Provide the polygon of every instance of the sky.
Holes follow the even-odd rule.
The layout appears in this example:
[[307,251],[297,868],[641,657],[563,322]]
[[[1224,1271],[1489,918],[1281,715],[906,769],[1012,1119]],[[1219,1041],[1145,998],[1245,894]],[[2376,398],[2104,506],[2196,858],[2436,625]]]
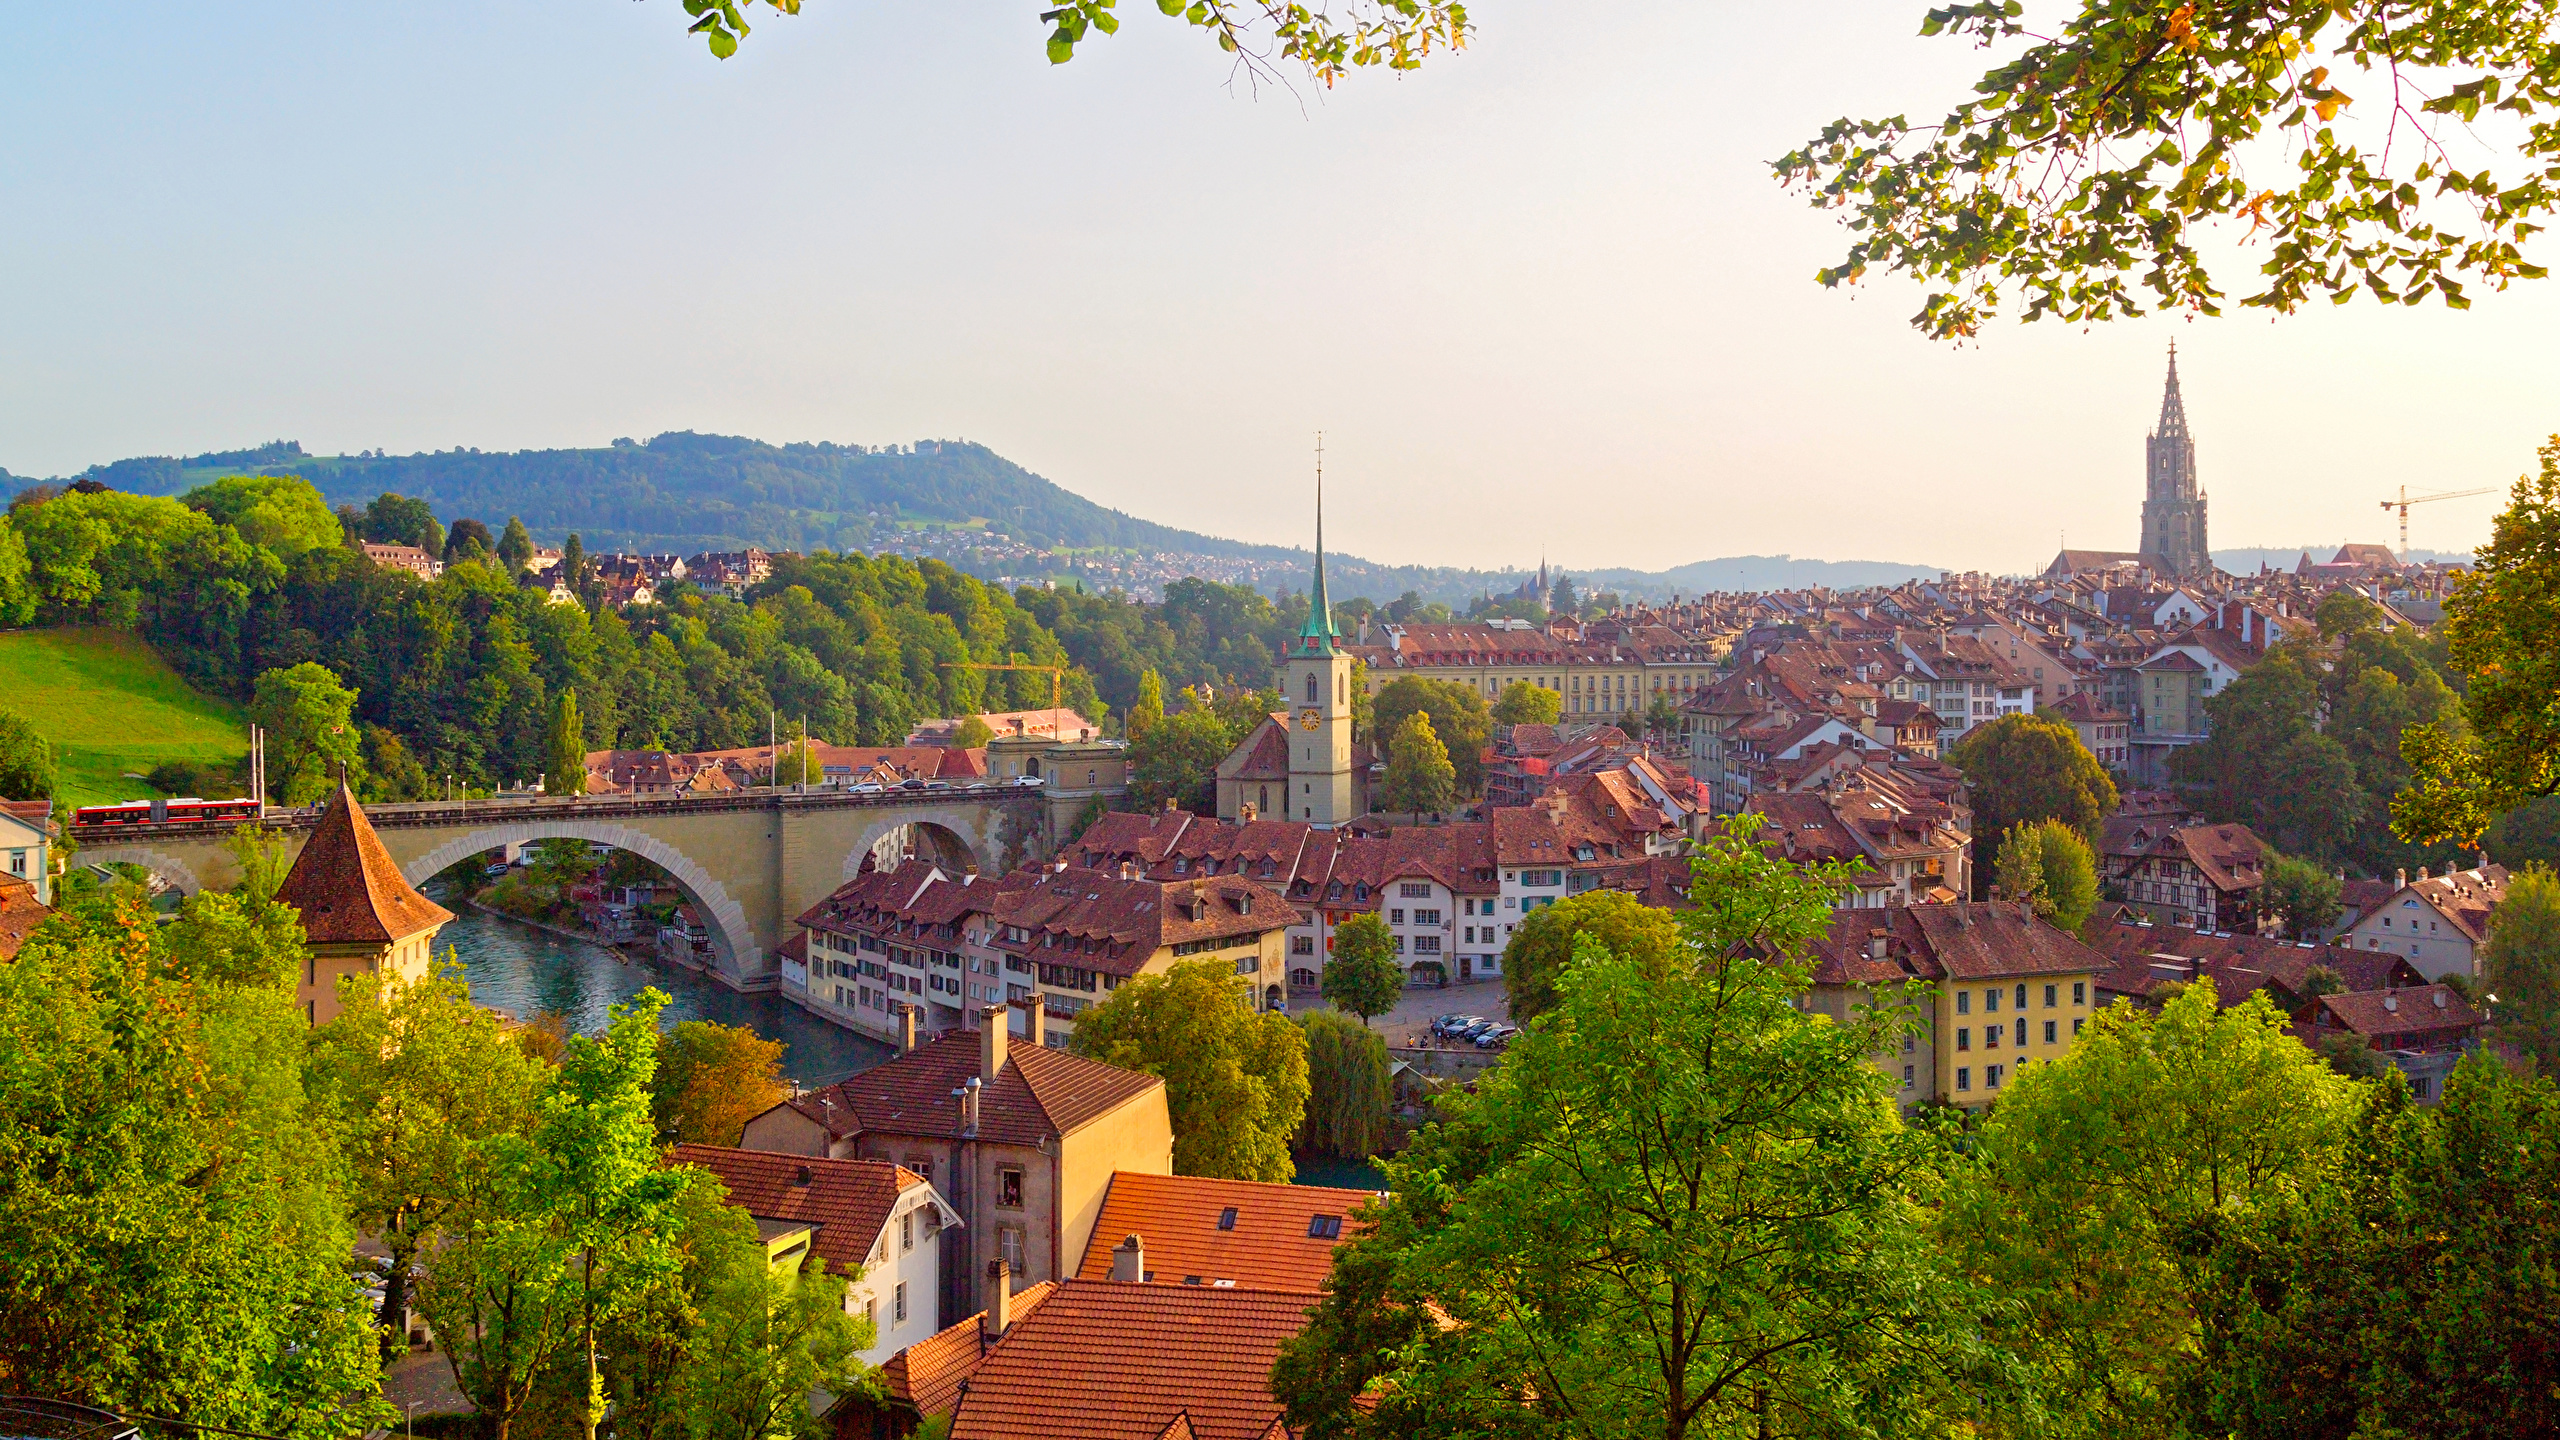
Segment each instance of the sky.
[[[140,1],[22,9],[0,75],[0,466],[22,477],[292,437],[314,452],[582,446],[676,429],[855,443],[970,438],[1091,499],[1164,523],[1258,542],[1305,543],[1314,432],[1325,432],[1330,546],[1387,563],[1662,567],[1719,556],[1774,553],[2025,572],[2058,548],[2132,548],[2167,345],[2175,338],[2217,547],[2397,540],[2385,494],[2509,484],[2560,420],[2560,289],[2528,283],[2461,313],[2357,304],[2293,316],[1994,326],[1962,348],[1908,328],[1918,291],[1890,281],[1830,292],[1811,281],[1845,246],[1837,228],[1774,184],[1767,163],[1842,114],[1942,113],[1984,64],[1977,51],[1916,36],[1920,0],[1745,7],[1722,0],[1484,0],[1472,47],[1401,78],[1366,71],[1332,92],[1241,85],[1211,43],[1141,0],[1067,66],[1046,63],[1037,0],[808,0],[797,18],[764,10],[736,59],[710,59],[674,0],[397,0],[221,6]],[[2487,538],[2495,498],[2414,510],[2413,544],[2460,550]]]

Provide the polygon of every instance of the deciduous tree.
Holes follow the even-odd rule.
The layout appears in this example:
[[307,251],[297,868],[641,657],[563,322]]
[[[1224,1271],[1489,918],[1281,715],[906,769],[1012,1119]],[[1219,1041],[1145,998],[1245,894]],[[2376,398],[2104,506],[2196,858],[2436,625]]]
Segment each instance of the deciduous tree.
[[1077,1052],[1113,1065],[1158,1076],[1165,1081],[1174,1137],[1174,1167],[1177,1174],[1286,1183],[1295,1174],[1288,1145],[1302,1124],[1309,1089],[1305,1034],[1282,1013],[1257,1013],[1247,1004],[1249,986],[1227,963],[1214,960],[1178,963],[1170,971],[1125,982],[1108,1000],[1080,1016],[1072,1039]]
[[1356,1025],[1339,1015],[1318,1011],[1305,1017],[1310,1094],[1296,1146],[1303,1151],[1361,1160],[1379,1153],[1387,1145],[1391,1068],[1384,1037],[1362,1024]]
[[1687,958],[1686,944],[1674,912],[1644,905],[1633,896],[1618,890],[1598,890],[1534,909],[1523,916],[1504,945],[1502,968],[1510,1021],[1521,1026],[1554,1010],[1559,1002],[1561,978],[1574,961],[1584,936],[1619,958],[1646,965],[1665,978],[1677,974]]
[[1215,767],[1233,749],[1225,726],[1214,713],[1204,710],[1188,710],[1150,724],[1130,745],[1131,793],[1146,809],[1158,809],[1168,800],[1201,814],[1215,811]]
[[56,779],[50,744],[29,722],[12,710],[0,709],[0,798],[51,799]]
[[2511,875],[2506,898],[2491,915],[2482,955],[2482,978],[2501,1037],[2534,1055],[2544,1073],[2560,1072],[2560,880],[2548,868],[2536,867]]
[[1386,1161],[1392,1192],[1370,1212],[1376,1228],[1345,1246],[1307,1329],[1284,1345],[1272,1390],[1311,1437],[1461,1434],[1637,1437],[1929,1432],[1956,1376],[1992,1378],[2002,1361],[1978,1340],[1984,1304],[1929,1234],[1939,1150],[1903,1125],[1871,1053],[1897,1045],[1906,1018],[1870,1013],[1839,1024],[1797,1008],[1803,977],[1790,958],[1829,924],[1832,875],[1799,871],[1762,853],[1745,826],[1700,860],[1692,892],[1714,903],[1682,913],[1690,983],[1667,984],[1653,965],[1614,956],[1586,936],[1554,1022],[1533,1027],[1401,1155]]
[[1973,728],[1949,753],[1949,759],[1965,774],[1974,815],[1978,874],[1986,884],[1994,866],[1980,863],[1985,851],[1996,857],[1997,839],[2019,824],[2045,820],[2061,820],[2095,848],[2103,819],[2115,809],[2120,800],[2112,780],[2069,723],[2040,715],[2010,715]]
[[2560,792],[2560,710],[2550,698],[2560,692],[2560,435],[2541,447],[2539,473],[2519,478],[2488,545],[2478,550],[2473,568],[2458,578],[2444,608],[2449,663],[2465,682],[2462,710],[2470,732],[2467,737],[2442,724],[2414,726],[2403,737],[2402,752],[2412,771],[2411,782],[2392,803],[2393,830],[2406,840],[2474,842],[2498,815]]
[[352,717],[358,697],[324,667],[308,661],[289,667],[272,669],[259,676],[249,709],[251,719],[267,733],[269,794],[286,805],[307,805],[327,794],[343,772],[352,779],[361,779],[360,735]]
[[2184,986],[2157,1015],[2123,1004],[2098,1011],[2068,1054],[2018,1070],[1980,1130],[1973,1159],[1950,1192],[1941,1227],[1959,1262],[2004,1295],[1987,1337],[2028,1365],[2055,1433],[2098,1436],[2168,1432],[2204,1311],[2216,1301],[2183,1261],[2194,1238],[2267,1206],[2281,1205],[2333,1164],[2350,1134],[2353,1110],[2349,1085],[2285,1033],[2289,1020],[2261,995],[2223,1010],[2208,979]]
[[576,796],[585,793],[588,776],[586,761],[588,748],[574,690],[562,690],[555,702],[543,779],[545,794]]
[[2326,862],[2340,857],[2368,801],[2358,784],[2354,759],[2337,739],[2319,730],[2320,696],[2313,670],[2288,647],[2280,647],[2204,701],[2210,729],[2204,741],[2178,749],[2171,757],[2170,774],[2181,794],[2213,821],[2242,823],[2284,852]]
[[536,547],[526,528],[518,517],[510,516],[494,552],[512,574],[521,575],[528,569],[535,555]]
[[2058,928],[2076,934],[2097,902],[2096,866],[2092,849],[2076,830],[2054,819],[2015,826],[2001,842],[1996,864],[2004,895],[2033,903],[2036,913]]
[[651,1108],[658,1135],[667,1142],[736,1146],[747,1120],[787,1098],[790,1093],[782,1078],[783,1043],[762,1037],[751,1028],[691,1019],[679,1024],[663,1038],[657,1070],[651,1084]]
[[2281,917],[2287,932],[2297,939],[2315,938],[2335,920],[2341,908],[2341,883],[2335,873],[2309,862],[2273,852],[2267,858],[2261,903]]
[[1560,719],[1563,698],[1560,692],[1522,680],[1510,682],[1503,690],[1492,708],[1490,717],[1494,723],[1509,725],[1553,725]]
[[1391,932],[1376,913],[1364,913],[1350,917],[1334,930],[1332,952],[1325,961],[1320,978],[1320,996],[1338,1008],[1359,1017],[1365,1029],[1369,1018],[1391,1011],[1403,993],[1404,973]]
[[1453,807],[1457,796],[1456,773],[1449,752],[1436,735],[1429,714],[1418,709],[1403,718],[1390,743],[1385,777],[1378,800],[1381,809],[1423,812],[1442,813]]

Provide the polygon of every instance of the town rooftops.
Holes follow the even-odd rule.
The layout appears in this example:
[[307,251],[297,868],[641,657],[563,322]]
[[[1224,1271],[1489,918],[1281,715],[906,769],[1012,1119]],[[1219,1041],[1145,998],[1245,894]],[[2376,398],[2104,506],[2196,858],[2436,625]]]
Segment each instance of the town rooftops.
[[446,923],[455,917],[411,886],[372,829],[350,790],[342,782],[277,892],[277,899],[297,909],[307,940],[314,945],[380,945],[396,943]]
[[1331,1270],[1336,1246],[1361,1228],[1351,1216],[1375,1196],[1366,1191],[1120,1171],[1114,1173],[1077,1274],[1082,1280],[1109,1281],[1113,1250],[1129,1235],[1141,1239],[1149,1283],[1318,1293]]
[[1036,960],[1121,976],[1135,975],[1164,946],[1256,935],[1288,927],[1302,917],[1279,892],[1237,875],[1154,881],[1068,865],[1014,872],[1000,879],[990,907],[997,927],[992,946]]
[[[949,1030],[917,1048],[835,1084],[782,1101],[839,1138],[867,1133],[958,1139],[964,1126],[956,1091],[981,1073],[981,1038],[977,1030]],[[1044,1138],[1065,1136],[1164,1086],[1163,1080],[1055,1049],[1016,1043],[1007,1047],[1003,1069],[981,1092],[979,1138],[999,1143],[1036,1147]]]
[[[730,1203],[760,1221],[804,1226],[812,1230],[811,1251],[832,1274],[848,1275],[865,1264],[903,1194],[930,1187],[928,1181],[898,1165],[876,1160],[837,1159],[690,1144],[676,1146],[670,1157],[675,1163],[700,1167],[721,1179]],[[959,1224],[959,1216],[943,1207],[943,1224]]]
[[[893,1398],[912,1407],[918,1415],[948,1415],[961,1396],[963,1388],[987,1350],[981,1311],[897,1352],[881,1365],[881,1381]],[[1057,1290],[1054,1282],[1040,1282],[1012,1294],[1009,1300],[1010,1321],[1019,1325]]]
[[52,910],[37,900],[33,885],[25,879],[10,875],[0,875],[0,962],[14,958],[34,931],[51,915]]
[[1287,1435],[1269,1378],[1281,1344],[1304,1329],[1316,1297],[1307,1293],[1072,1280],[1061,1282],[1025,1316],[1016,1311],[1007,1330],[979,1359],[953,1409],[950,1440],[1171,1440],[1279,1440]]
[[1815,983],[1860,986],[1896,985],[1912,981],[1959,982],[2098,972],[2107,966],[2107,959],[2014,902],[1958,903],[1835,910],[1829,934],[1814,943]]
[[2347,1029],[2368,1039],[2380,1049],[2406,1048],[2410,1043],[2442,1038],[2442,1032],[2476,1029],[2482,1020],[2478,1013],[2450,986],[2437,985],[2367,992],[2334,993],[2319,997],[2313,1012],[2313,1028]]

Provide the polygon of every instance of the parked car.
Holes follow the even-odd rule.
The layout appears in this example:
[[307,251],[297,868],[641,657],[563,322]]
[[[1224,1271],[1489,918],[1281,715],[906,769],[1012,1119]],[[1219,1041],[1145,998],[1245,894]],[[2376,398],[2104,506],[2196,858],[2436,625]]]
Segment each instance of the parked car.
[[1491,1030],[1499,1028],[1499,1023],[1488,1019],[1482,1019],[1454,1033],[1450,1038],[1462,1042],[1472,1042],[1479,1036]]
[[1484,1017],[1460,1014],[1444,1016],[1434,1022],[1432,1029],[1434,1034],[1444,1038],[1454,1036],[1470,1027],[1486,1023]]
[[1495,1025],[1475,1035],[1473,1042],[1478,1049],[1503,1049],[1510,1040],[1520,1032],[1517,1027],[1506,1025]]
[[1015,778],[1014,783],[1020,786],[1031,787],[1037,787],[1045,784],[1044,777],[1033,775],[1023,775]]
[[923,790],[927,788],[927,782],[920,778],[912,777],[900,782],[898,789],[912,791]]
[[1427,1025],[1427,1033],[1436,1036],[1442,1034],[1451,1023],[1466,1017],[1452,1013],[1433,1017]]

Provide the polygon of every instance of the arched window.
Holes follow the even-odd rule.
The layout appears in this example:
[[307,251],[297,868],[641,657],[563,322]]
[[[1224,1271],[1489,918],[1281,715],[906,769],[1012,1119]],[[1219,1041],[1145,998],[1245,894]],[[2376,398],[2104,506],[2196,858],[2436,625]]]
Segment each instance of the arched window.
[[1318,703],[1318,683],[1317,678],[1313,673],[1309,673],[1306,678],[1306,701],[1310,704]]

